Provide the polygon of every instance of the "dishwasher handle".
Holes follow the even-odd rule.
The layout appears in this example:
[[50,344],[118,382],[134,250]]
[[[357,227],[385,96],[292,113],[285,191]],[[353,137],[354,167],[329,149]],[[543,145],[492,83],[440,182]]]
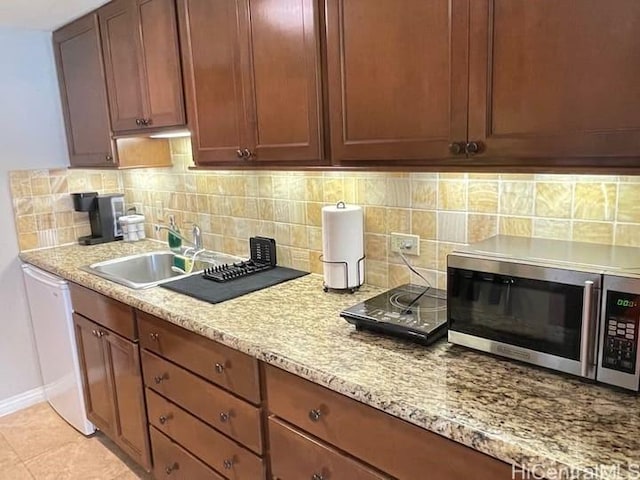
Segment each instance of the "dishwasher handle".
[[22,265],[22,267],[24,274],[30,277],[39,282],[55,288],[67,288],[67,281],[61,278],[37,268],[30,265]]

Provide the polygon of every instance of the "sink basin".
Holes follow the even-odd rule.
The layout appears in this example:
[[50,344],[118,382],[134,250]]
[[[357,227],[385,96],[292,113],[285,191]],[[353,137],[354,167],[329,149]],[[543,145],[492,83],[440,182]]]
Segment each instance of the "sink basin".
[[174,253],[167,251],[160,251],[133,255],[95,263],[81,268],[85,271],[134,289],[141,289],[153,287],[167,282],[202,272],[205,268],[223,263],[237,261],[236,257],[224,255],[215,255],[207,254],[206,260],[197,259],[191,273],[183,273],[172,269]]

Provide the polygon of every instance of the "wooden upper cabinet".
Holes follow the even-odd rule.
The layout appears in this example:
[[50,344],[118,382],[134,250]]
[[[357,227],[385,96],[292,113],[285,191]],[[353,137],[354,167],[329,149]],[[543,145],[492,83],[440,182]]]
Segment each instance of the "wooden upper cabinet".
[[322,157],[321,144],[321,103],[319,50],[318,11],[315,0],[242,0],[242,11],[249,14],[248,20],[250,44],[248,64],[251,86],[249,90],[251,97],[249,113],[251,152],[257,161],[320,161]]
[[117,161],[115,147],[110,134],[110,122],[98,24],[96,14],[89,14],[53,32],[53,42],[56,61],[71,166],[90,167],[112,166]]
[[117,133],[174,126],[184,124],[184,113],[175,5],[173,0],[114,0],[98,10],[99,17],[113,131]]
[[301,161],[318,163],[322,160],[321,103],[318,9],[314,0],[180,0],[179,5],[180,28],[183,52],[185,87],[195,157],[198,164],[233,163],[241,165],[264,161],[272,163]]
[[447,158],[451,142],[464,142],[467,137],[468,0],[327,0],[327,63],[332,157],[335,162],[386,160],[401,161]]
[[212,163],[237,159],[236,152],[248,145],[240,63],[238,12],[235,1],[229,0],[180,0],[178,6],[180,25],[181,43],[183,50],[185,89],[189,122],[192,133],[193,150],[198,163]]
[[144,70],[145,85],[146,118],[150,121],[148,127],[160,127],[180,125],[185,124],[184,101],[175,0],[138,0],[138,12],[141,40],[141,54],[140,63]]
[[[530,165],[634,165],[631,156],[640,157],[640,74],[640,3],[636,0],[614,0],[607,2],[576,0],[472,0],[470,17],[471,36],[469,140],[484,143],[482,156],[505,159],[509,164],[516,165],[523,163],[522,156],[549,160],[532,160]],[[621,157],[614,161],[598,159],[586,160],[583,157]]]

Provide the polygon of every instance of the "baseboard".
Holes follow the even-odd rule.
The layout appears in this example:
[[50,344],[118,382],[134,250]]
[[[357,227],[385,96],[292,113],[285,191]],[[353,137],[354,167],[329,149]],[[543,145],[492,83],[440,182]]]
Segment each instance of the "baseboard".
[[39,403],[45,401],[44,387],[38,387],[33,389],[12,397],[0,401],[0,417],[7,415]]

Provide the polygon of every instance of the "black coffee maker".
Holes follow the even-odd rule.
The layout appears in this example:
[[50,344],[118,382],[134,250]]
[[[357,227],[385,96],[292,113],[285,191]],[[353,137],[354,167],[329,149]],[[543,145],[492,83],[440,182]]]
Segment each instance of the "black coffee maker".
[[109,242],[123,239],[121,227],[118,221],[119,217],[124,215],[124,198],[123,194],[98,195],[97,192],[71,193],[75,211],[84,212],[88,212],[90,221],[91,231],[91,235],[80,237],[78,239],[78,243],[84,245],[91,245]]

